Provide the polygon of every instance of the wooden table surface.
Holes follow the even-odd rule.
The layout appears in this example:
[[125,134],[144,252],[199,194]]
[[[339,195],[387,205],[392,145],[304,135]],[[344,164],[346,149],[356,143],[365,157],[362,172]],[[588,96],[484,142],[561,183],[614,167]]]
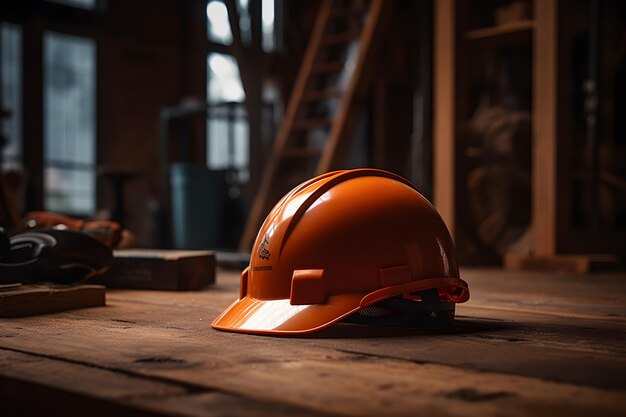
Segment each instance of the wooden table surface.
[[210,328],[210,321],[234,300],[238,292],[238,272],[218,271],[218,284],[199,292],[108,290],[107,306],[34,317],[0,320],[0,416],[27,415],[99,416],[146,415],[223,416],[308,416],[312,415],[425,416],[601,416],[626,415],[626,274],[575,276],[476,269],[462,271],[472,293],[470,301],[458,307],[455,329],[442,332],[340,325],[311,337],[279,338],[219,332]]

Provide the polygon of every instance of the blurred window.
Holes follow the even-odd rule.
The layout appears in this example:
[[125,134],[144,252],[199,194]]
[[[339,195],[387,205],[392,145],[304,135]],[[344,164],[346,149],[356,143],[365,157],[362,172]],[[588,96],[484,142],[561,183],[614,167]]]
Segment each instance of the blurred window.
[[44,153],[45,174],[44,195],[46,209],[69,214],[82,215],[93,213],[95,206],[95,132],[96,125],[95,106],[96,49],[94,40],[50,32],[46,32],[44,36]]
[[242,42],[245,46],[249,46],[251,43],[251,25],[249,5],[249,0],[236,0],[237,10],[239,14],[239,22]]
[[[207,14],[207,29],[208,39],[214,42],[229,45],[233,42],[232,30],[230,26],[229,18],[227,8],[225,4],[222,0],[210,0],[207,4],[206,12]],[[276,48],[276,36],[275,23],[276,7],[275,0],[262,0],[261,10],[262,47],[265,52],[273,52]],[[249,0],[237,0],[235,2],[239,16],[239,23],[241,34],[242,43],[247,46],[251,44],[251,22],[249,6]]]
[[236,59],[232,56],[219,53],[209,53],[207,61],[207,99],[210,103],[233,102],[242,102],[246,99],[242,84],[238,66]]
[[2,108],[10,114],[2,122],[2,135],[7,142],[2,150],[2,166],[4,170],[20,169],[22,165],[22,125],[21,121],[22,95],[22,32],[19,26],[2,22],[0,36],[1,42],[0,49],[1,55],[0,59],[1,65],[0,69],[2,98]]
[[262,7],[261,11],[262,15],[262,47],[265,52],[273,52],[276,48],[275,19],[275,0],[262,0]]
[[89,10],[93,10],[96,6],[97,0],[47,0],[47,1],[67,6],[79,8]]
[[212,0],[207,3],[206,11],[207,17],[207,29],[208,39],[214,42],[228,45],[232,43],[233,38],[229,21],[228,12],[225,3],[222,1],[216,0]]
[[207,121],[207,166],[212,169],[220,169],[233,168],[240,172],[240,179],[244,180],[246,176],[249,158],[248,152],[249,132],[248,122],[243,103],[245,96],[236,60],[231,56],[218,53],[209,53],[207,60],[207,101],[214,105],[209,113]]
[[[248,177],[249,153],[249,124],[244,106],[245,94],[237,61],[232,55],[212,52],[207,55],[207,101],[213,105],[207,120],[207,164],[210,169],[226,169],[231,168],[237,171],[239,181],[246,181]],[[234,40],[226,5],[223,0],[209,0],[206,7],[208,40],[230,46]],[[276,0],[262,0],[260,4],[261,8],[261,47],[266,53],[276,50]],[[234,0],[239,18],[239,27],[241,34],[241,41],[244,46],[251,46],[251,27],[250,0]]]

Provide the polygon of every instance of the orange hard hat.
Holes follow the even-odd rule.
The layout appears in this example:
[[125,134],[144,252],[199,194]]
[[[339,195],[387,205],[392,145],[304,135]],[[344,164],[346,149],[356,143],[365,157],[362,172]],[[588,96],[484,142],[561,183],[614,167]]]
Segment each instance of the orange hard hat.
[[430,203],[405,179],[389,172],[373,169],[356,169],[326,173],[301,184],[284,196],[271,211],[260,230],[253,247],[250,264],[241,275],[239,298],[211,324],[220,330],[260,334],[303,334],[318,331],[342,320],[355,323],[406,326],[434,323],[438,325],[451,323],[454,317],[454,304],[469,299],[468,283],[460,279],[453,243],[444,222]]

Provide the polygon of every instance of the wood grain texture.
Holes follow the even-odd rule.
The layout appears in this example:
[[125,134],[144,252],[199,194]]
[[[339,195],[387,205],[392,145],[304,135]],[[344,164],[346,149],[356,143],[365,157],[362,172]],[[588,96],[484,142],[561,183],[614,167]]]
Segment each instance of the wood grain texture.
[[434,203],[454,238],[455,225],[454,204],[455,180],[455,79],[455,0],[437,0],[435,4],[434,61],[434,127],[433,151],[434,167]]
[[112,268],[102,276],[98,277],[96,282],[111,288],[148,289],[171,290],[195,290],[200,289],[215,282],[215,253],[211,251],[199,250],[167,250],[145,249],[125,249],[114,251],[114,262]]
[[309,416],[325,414],[283,404],[251,400],[222,393],[189,386],[183,383],[159,381],[150,378],[109,371],[96,367],[2,349],[0,353],[0,371],[2,375],[0,386],[3,400],[0,404],[0,416],[15,416],[41,415],[41,404],[45,402],[45,411],[47,416],[84,416],[87,409],[90,416],[101,416],[122,415],[127,416],[180,415],[182,410],[186,416],[239,416],[248,415],[271,416],[289,416],[296,415]]
[[[391,416],[425,414],[437,416],[546,415],[626,415],[621,403],[626,389],[626,347],[625,275],[607,274],[582,277],[503,272],[496,270],[470,270],[462,272],[472,291],[471,302],[459,307],[457,325],[450,331],[372,328],[350,325],[337,326],[315,336],[296,338],[275,338],[219,332],[210,328],[210,321],[237,297],[239,272],[219,271],[217,285],[202,292],[110,291],[107,308],[84,309],[42,317],[0,320],[0,381],[15,380],[18,368],[9,369],[16,351],[31,359],[53,361],[55,365],[24,365],[26,383],[70,392],[63,373],[54,369],[72,365],[95,369],[97,373],[84,373],[79,396],[119,404],[115,386],[132,394],[121,402],[126,410],[177,415],[253,415],[318,414]],[[98,385],[108,386],[109,397],[98,396]],[[136,387],[124,389],[128,377]]]
[[81,308],[100,306],[105,306],[105,287],[98,285],[76,285],[30,284],[0,291],[0,317],[18,317],[44,314]]
[[556,242],[557,224],[556,214],[557,182],[557,91],[557,0],[534,0],[535,24],[533,50],[533,145],[532,199],[533,205],[533,216],[534,254],[538,256],[551,257],[557,254]]

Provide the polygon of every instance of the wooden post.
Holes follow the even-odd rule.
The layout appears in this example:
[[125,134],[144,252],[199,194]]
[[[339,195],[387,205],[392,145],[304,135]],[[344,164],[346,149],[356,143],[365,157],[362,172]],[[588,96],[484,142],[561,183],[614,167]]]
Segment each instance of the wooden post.
[[434,70],[434,139],[433,144],[434,174],[434,204],[448,227],[450,232],[454,237],[454,231],[455,159],[455,104],[455,0],[436,0],[434,14],[435,27]]
[[533,43],[533,133],[532,210],[533,246],[531,255],[506,254],[505,267],[512,269],[533,269],[566,271],[572,273],[581,273],[614,267],[618,260],[614,254],[559,254],[557,243],[558,224],[557,215],[558,184],[557,179],[558,165],[557,106],[557,81],[558,5],[557,0],[534,0],[535,24]]
[[557,82],[557,0],[534,0],[536,26],[534,31],[533,116],[533,174],[532,223],[534,238],[534,255],[538,257],[553,257],[557,254],[556,241],[557,226],[556,222],[557,186]]
[[29,171],[26,180],[26,210],[41,210],[44,206],[44,130],[43,121],[44,117],[43,108],[44,99],[43,94],[44,89],[43,80],[43,43],[44,25],[41,18],[37,18],[23,24],[22,84],[23,88],[23,138],[22,147],[24,167]]

